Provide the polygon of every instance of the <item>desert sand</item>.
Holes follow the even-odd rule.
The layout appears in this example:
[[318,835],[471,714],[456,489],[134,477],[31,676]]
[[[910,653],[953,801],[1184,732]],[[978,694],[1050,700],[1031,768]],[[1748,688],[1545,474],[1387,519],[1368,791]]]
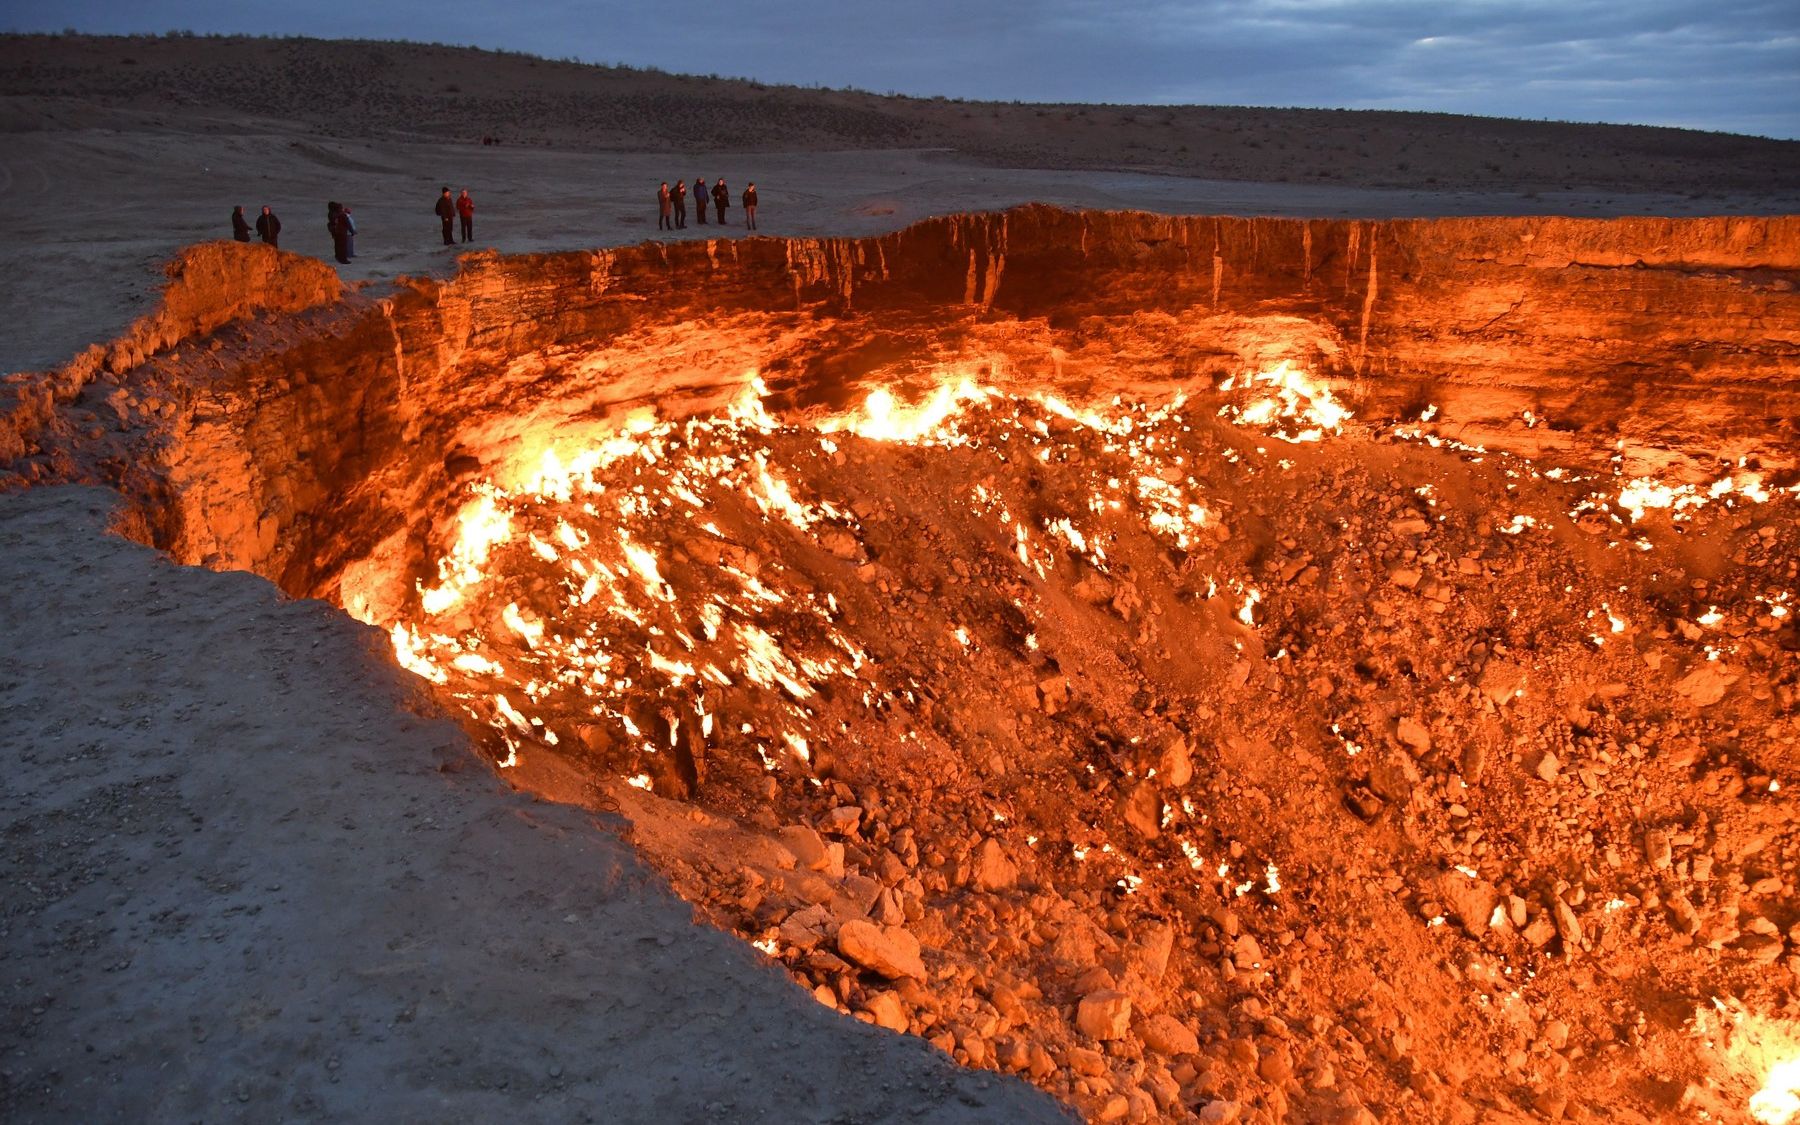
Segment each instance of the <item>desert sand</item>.
[[[1020,1081],[960,1068],[918,1039],[879,1032],[826,1009],[738,941],[702,924],[620,836],[622,822],[510,793],[392,659],[381,636],[322,602],[289,601],[260,577],[187,568],[107,532],[111,500],[100,491],[60,487],[0,495],[0,720],[0,826],[9,872],[0,930],[5,989],[0,1037],[0,1116],[19,1121],[374,1120],[714,1121],[1057,1120],[1065,1111]],[[355,207],[360,258],[343,275],[378,296],[396,277],[455,270],[430,210],[439,185],[470,188],[478,202],[475,250],[569,250],[653,239],[655,182],[679,175],[759,184],[762,234],[871,234],[935,214],[1041,201],[1071,206],[1237,215],[1778,214],[1800,209],[1800,145],[1649,131],[1506,124],[1520,148],[1572,163],[1492,170],[1484,123],[1374,115],[1351,123],[1371,139],[1347,143],[1339,116],[1216,111],[1127,159],[1136,119],[1087,141],[1097,110],[883,103],[868,96],[725,85],[747,107],[769,95],[798,126],[742,144],[698,127],[691,80],[388,45],[7,39],[0,41],[0,371],[45,369],[147,312],[166,260],[183,244],[226,235],[230,206],[272,204],[284,219],[282,248],[329,259],[325,200]],[[356,52],[380,54],[387,86],[434,96],[339,106],[331,95],[370,63]],[[1329,166],[1336,151],[1344,173],[1288,183],[1250,177],[1276,167]],[[1458,136],[1476,140],[1396,157],[1405,134]],[[587,96],[630,109],[589,128],[578,123]],[[262,83],[246,52],[278,55],[280,82]],[[1176,160],[1205,126],[1217,159]],[[674,238],[745,237],[694,223]]]

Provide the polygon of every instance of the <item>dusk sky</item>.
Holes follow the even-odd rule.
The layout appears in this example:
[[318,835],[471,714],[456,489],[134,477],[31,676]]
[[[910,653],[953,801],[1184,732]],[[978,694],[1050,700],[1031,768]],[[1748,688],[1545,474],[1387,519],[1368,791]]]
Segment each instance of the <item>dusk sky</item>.
[[804,0],[647,0],[629,4],[583,0],[387,0],[287,0],[279,5],[216,0],[8,0],[0,24],[15,30],[77,29],[94,32],[209,31],[435,41],[790,83],[999,100],[1128,102],[1411,109],[1529,118],[1658,124],[1800,138],[1800,0],[987,0],[838,0],[826,4]]

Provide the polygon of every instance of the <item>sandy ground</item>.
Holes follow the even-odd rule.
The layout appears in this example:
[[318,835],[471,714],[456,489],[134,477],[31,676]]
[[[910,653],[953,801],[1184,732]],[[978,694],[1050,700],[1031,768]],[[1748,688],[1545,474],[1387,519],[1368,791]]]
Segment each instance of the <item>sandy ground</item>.
[[[451,271],[456,251],[443,247],[433,208],[440,187],[469,188],[477,203],[474,247],[520,252],[617,245],[655,238],[746,237],[736,196],[748,180],[759,185],[759,234],[868,236],[938,213],[1001,209],[1032,200],[1074,207],[1203,214],[1369,217],[1548,213],[1576,215],[1762,213],[1800,208],[1800,199],[1697,199],[1665,192],[1448,192],[1212,180],[1132,172],[1000,169],[937,150],[821,152],[592,155],[565,151],[441,143],[329,141],[293,132],[184,135],[145,124],[141,128],[12,133],[0,151],[0,322],[10,326],[0,345],[0,370],[38,369],[63,361],[88,342],[111,337],[151,306],[163,263],[183,244],[229,236],[230,208],[241,203],[252,217],[267,203],[283,219],[282,247],[330,261],[333,246],[324,225],[326,200],[348,202],[359,225],[357,262],[342,269],[347,279],[380,281],[407,274]],[[734,197],[726,228],[690,221],[686,230],[658,236],[654,195],[660,180],[726,177]]]
[[[740,943],[702,925],[617,837],[582,813],[519,798],[474,764],[456,728],[413,711],[425,706],[373,636],[324,603],[290,603],[260,578],[176,567],[153,552],[105,533],[106,495],[58,488],[0,498],[0,835],[8,862],[0,926],[0,1118],[17,1121],[421,1120],[824,1121],[1056,1119],[1057,1106],[1019,1083],[959,1070],[919,1040],[876,1032],[821,1007]],[[325,140],[307,130],[238,118],[209,133],[169,128],[166,114],[112,112],[74,126],[7,131],[0,153],[0,371],[48,367],[148,311],[165,260],[178,245],[226,234],[230,206],[272,204],[285,220],[284,248],[329,258],[324,201],[349,201],[363,233],[348,278],[372,282],[454,267],[430,210],[440,184],[473,190],[479,245],[510,252],[621,244],[654,237],[656,181],[679,174],[759,183],[764,235],[867,235],[938,213],[1028,202],[1195,213],[1381,216],[1496,213],[1681,214],[1793,210],[1792,197],[1695,197],[1673,192],[1443,192],[1227,181],[1133,172],[1004,169],[936,150],[611,155],[440,142]],[[692,222],[678,239],[719,235]]]
[[0,766],[7,779],[0,805],[8,865],[0,938],[0,1118],[12,1121],[1013,1121],[1061,1119],[1049,1098],[989,1073],[962,1071],[920,1040],[877,1031],[823,1008],[743,944],[701,925],[619,839],[582,812],[511,794],[469,755],[455,725],[412,713],[417,688],[381,654],[386,641],[324,603],[287,601],[260,578],[174,566],[154,552],[104,533],[109,494],[65,487],[0,497],[0,612],[8,638],[0,664]]

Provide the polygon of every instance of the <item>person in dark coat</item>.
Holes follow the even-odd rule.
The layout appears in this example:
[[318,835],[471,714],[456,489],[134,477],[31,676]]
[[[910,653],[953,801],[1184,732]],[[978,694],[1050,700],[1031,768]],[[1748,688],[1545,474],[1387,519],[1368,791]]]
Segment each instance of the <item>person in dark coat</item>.
[[340,211],[340,221],[344,234],[345,260],[352,260],[356,257],[355,242],[357,228],[349,206],[345,204]]
[[233,208],[231,219],[234,240],[241,242],[249,243],[252,227],[243,214],[243,209],[241,205]]
[[454,246],[453,229],[457,213],[455,203],[451,196],[451,189],[444,185],[434,210],[441,221],[443,243],[447,246]]
[[461,241],[466,242],[472,241],[473,219],[475,208],[474,203],[467,189],[463,188],[456,201],[456,208],[460,221],[460,227]]
[[673,212],[672,195],[667,181],[662,181],[657,194],[658,210],[658,230],[674,229],[672,216]]
[[278,238],[281,228],[280,220],[273,212],[270,206],[264,205],[255,223],[255,229],[262,242],[278,248]]
[[696,209],[696,214],[699,224],[706,225],[706,213],[707,190],[703,177],[696,177],[693,192]]
[[342,205],[336,201],[329,201],[327,213],[327,229],[332,238],[335,260],[342,264],[349,264],[349,259],[346,246],[346,238],[344,229]]
[[675,225],[676,229],[685,229],[687,214],[687,187],[684,180],[678,179],[672,190],[672,197]]
[[756,217],[756,211],[758,203],[756,188],[754,182],[749,182],[742,194],[741,200],[746,216],[746,229],[757,230]]
[[716,220],[719,225],[724,225],[726,221],[725,214],[729,204],[729,191],[723,178],[718,178],[711,192],[716,210]]

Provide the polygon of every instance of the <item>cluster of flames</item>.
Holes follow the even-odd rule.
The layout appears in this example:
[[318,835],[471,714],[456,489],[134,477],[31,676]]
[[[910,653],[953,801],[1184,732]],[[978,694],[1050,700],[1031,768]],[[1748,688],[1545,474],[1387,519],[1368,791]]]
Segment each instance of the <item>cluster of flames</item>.
[[[1739,1000],[1715,997],[1710,1004],[1698,1008],[1688,1024],[1689,1033],[1707,1050],[1715,1072],[1741,1088],[1760,1083],[1745,1105],[1751,1120],[1761,1125],[1793,1125],[1800,1120],[1800,1025],[1751,1012]],[[1689,1088],[1688,1106],[1704,1116],[1710,1090],[1704,1087]],[[1736,1099],[1727,1095],[1726,1104]]]
[[[1108,479],[1088,500],[1088,513],[1030,522],[981,484],[967,498],[999,522],[1022,568],[1043,580],[1062,551],[1105,573],[1108,519],[1133,518],[1171,545],[1187,550],[1215,523],[1179,450],[1191,403],[1183,394],[1156,408],[1119,402],[1077,408],[1052,395],[1018,396],[951,375],[909,405],[885,388],[874,390],[854,412],[820,419],[779,422],[764,409],[765,387],[752,376],[741,398],[720,415],[678,422],[639,418],[573,453],[549,448],[507,486],[489,480],[470,488],[432,583],[417,589],[417,617],[389,625],[393,648],[403,666],[440,686],[497,735],[508,767],[533,745],[591,750],[597,742],[633,762],[626,777],[648,788],[650,763],[681,741],[683,725],[708,738],[719,724],[717,695],[732,689],[760,690],[755,723],[734,723],[734,734],[750,739],[771,771],[790,758],[804,764],[824,732],[810,700],[827,681],[840,681],[872,711],[906,705],[917,684],[884,682],[840,625],[836,599],[790,588],[748,545],[763,526],[778,525],[847,559],[857,555],[857,517],[828,497],[812,495],[778,466],[796,456],[833,457],[845,439],[936,446],[1029,448],[1041,461],[1060,456],[1058,430],[1078,426],[1141,473]],[[1285,364],[1223,383],[1218,415],[1288,442],[1318,441],[1350,418],[1326,385]],[[678,586],[664,574],[671,549],[711,564]],[[1258,593],[1233,581],[1246,625]],[[966,627],[956,637],[965,648],[975,642]]]
[[[776,419],[765,409],[763,384],[752,376],[738,402],[715,416],[678,421],[639,418],[576,450],[545,450],[506,484],[490,480],[469,489],[431,583],[419,586],[411,619],[386,623],[400,663],[435,683],[497,736],[499,765],[511,766],[538,747],[595,759],[632,784],[652,789],[686,742],[727,736],[753,748],[764,769],[810,775],[814,752],[846,731],[847,708],[874,717],[910,709],[922,685],[885,671],[858,645],[834,596],[790,579],[779,550],[758,550],[759,541],[773,534],[860,566],[863,528],[848,500],[817,494],[809,464],[821,467],[864,441],[991,452],[1005,459],[1063,460],[1073,430],[1114,469],[1096,479],[1082,511],[1028,517],[998,486],[974,482],[960,500],[993,527],[1024,577],[1045,581],[1066,558],[1108,574],[1108,549],[1124,524],[1185,552],[1201,548],[1220,527],[1220,507],[1207,501],[1182,437],[1203,417],[1245,426],[1256,441],[1319,442],[1352,419],[1326,383],[1284,363],[1234,377],[1196,396],[1177,394],[1158,406],[1114,400],[1075,406],[1052,394],[1013,394],[953,373],[907,403],[891,389],[875,389],[855,411],[824,418]],[[1706,489],[1623,481],[1615,502],[1636,520],[1654,508],[1681,514],[1713,499],[1769,500],[1755,474],[1740,473]],[[1759,1123],[1789,1125],[1800,1112],[1800,1058],[1768,1062],[1768,1084],[1750,1105]],[[1254,630],[1262,593],[1239,577],[1207,578],[1207,596],[1228,593],[1236,620]],[[1274,865],[1244,881],[1184,842],[1194,872],[1216,873],[1238,894],[1281,887]],[[1605,604],[1591,614],[1597,646],[1628,624]],[[987,643],[981,628],[957,625],[948,642],[970,651]],[[1537,522],[1521,515],[1500,531],[1522,534]],[[1119,884],[1129,894],[1138,878],[1127,873]],[[1183,818],[1205,820],[1189,805]]]

